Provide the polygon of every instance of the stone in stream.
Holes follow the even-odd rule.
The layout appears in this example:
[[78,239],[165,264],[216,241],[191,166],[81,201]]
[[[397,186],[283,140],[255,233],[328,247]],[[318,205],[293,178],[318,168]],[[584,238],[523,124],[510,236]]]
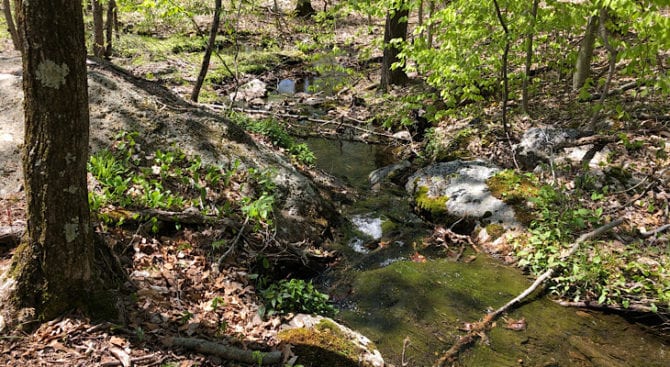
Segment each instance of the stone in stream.
[[420,169],[411,176],[406,184],[406,190],[412,197],[419,212],[434,221],[450,226],[458,223],[457,231],[469,234],[477,225],[484,227],[490,224],[496,224],[501,226],[505,229],[520,228],[521,224],[517,221],[513,208],[492,195],[487,185],[486,180],[498,172],[499,168],[488,162],[481,160],[467,161],[457,160],[455,161],[436,163]]

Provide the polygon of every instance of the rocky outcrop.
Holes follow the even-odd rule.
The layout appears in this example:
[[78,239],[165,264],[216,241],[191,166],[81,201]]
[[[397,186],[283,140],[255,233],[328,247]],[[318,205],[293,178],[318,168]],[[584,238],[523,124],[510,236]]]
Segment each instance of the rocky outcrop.
[[[278,238],[288,242],[299,242],[305,240],[312,243],[321,243],[324,232],[339,221],[339,216],[333,206],[321,197],[312,182],[298,171],[281,155],[254,141],[243,129],[214,111],[190,104],[160,85],[131,75],[115,66],[101,61],[89,61],[90,144],[93,152],[108,147],[120,131],[138,131],[145,150],[162,149],[173,146],[179,148],[189,155],[199,155],[204,163],[221,165],[227,167],[239,161],[239,169],[272,170],[277,190],[275,196],[277,209],[275,219]],[[0,94],[8,98],[0,98],[0,130],[0,162],[4,168],[0,167],[0,194],[5,198],[18,192],[22,178],[19,149],[23,136],[22,88],[19,77],[13,73],[2,74],[2,70],[20,70],[20,56],[10,59],[0,59]]]
[[456,161],[437,163],[423,168],[414,173],[409,179],[406,185],[406,190],[412,197],[418,211],[433,220],[449,226],[458,222],[457,228],[462,232],[470,232],[477,225],[484,227],[490,224],[497,224],[505,228],[520,227],[520,223],[515,219],[514,209],[492,195],[487,185],[486,180],[501,170],[490,163],[481,160],[469,161]]
[[531,170],[541,163],[549,163],[556,155],[555,147],[560,144],[577,139],[580,133],[575,129],[571,129],[547,127],[542,128],[538,127],[534,127],[527,130],[524,134],[520,143],[514,146],[514,152],[517,162],[522,168]]
[[281,341],[292,345],[292,351],[297,357],[296,363],[307,366],[354,367],[384,367],[385,363],[381,355],[372,342],[367,337],[340,324],[329,318],[304,314],[297,314],[288,324],[284,325],[277,336]]

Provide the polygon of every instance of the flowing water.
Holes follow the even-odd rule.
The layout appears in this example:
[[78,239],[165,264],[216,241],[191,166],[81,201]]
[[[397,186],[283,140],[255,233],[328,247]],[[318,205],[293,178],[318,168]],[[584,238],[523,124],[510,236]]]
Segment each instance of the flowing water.
[[[389,163],[383,147],[352,142],[311,139],[306,142],[317,156],[319,166],[365,192],[365,198],[346,208],[345,213],[352,223],[351,235],[336,246],[346,261],[325,277],[324,282],[342,309],[337,318],[371,338],[388,361],[397,366],[429,366],[463,334],[468,322],[478,321],[488,311],[502,306],[530,285],[531,281],[517,269],[503,265],[481,253],[468,263],[436,258],[421,262],[411,261],[415,245],[430,233],[430,227],[413,213],[401,187],[386,186],[379,192],[367,191],[367,176],[369,172]],[[650,334],[642,327],[618,316],[558,306],[545,297],[536,296],[497,321],[497,325],[484,339],[468,349],[460,356],[458,366],[670,366],[670,347],[667,340]],[[519,331],[506,328],[507,324],[523,318],[527,327]]]

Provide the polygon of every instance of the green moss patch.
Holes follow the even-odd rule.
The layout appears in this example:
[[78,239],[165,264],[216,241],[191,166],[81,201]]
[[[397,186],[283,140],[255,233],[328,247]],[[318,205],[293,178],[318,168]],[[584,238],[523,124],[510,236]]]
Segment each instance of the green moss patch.
[[327,319],[323,319],[313,328],[298,328],[282,331],[278,334],[278,338],[282,341],[293,345],[293,350],[295,354],[299,356],[298,362],[304,366],[313,366],[352,367],[359,366],[358,360],[359,348],[355,343],[349,340],[336,324]]
[[417,188],[415,196],[415,201],[418,208],[427,212],[432,216],[444,216],[447,212],[446,204],[448,200],[448,196],[443,196],[433,197],[429,196],[429,188],[425,186],[421,186]]

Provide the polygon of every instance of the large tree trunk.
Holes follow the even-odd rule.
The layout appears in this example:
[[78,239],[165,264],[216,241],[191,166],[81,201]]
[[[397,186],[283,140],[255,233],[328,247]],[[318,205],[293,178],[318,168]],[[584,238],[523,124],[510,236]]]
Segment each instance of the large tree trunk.
[[309,17],[315,14],[315,10],[313,8],[311,4],[311,0],[298,0],[296,6],[295,12],[296,16],[301,17]]
[[97,57],[103,58],[105,50],[104,41],[104,35],[103,31],[104,27],[103,18],[103,8],[100,0],[91,0],[92,7],[93,21],[93,54]]
[[[23,242],[16,250],[9,274],[16,282],[10,307],[16,309],[32,309],[39,320],[51,319],[66,311],[78,307],[89,310],[86,306],[95,304],[97,271],[94,265],[95,249],[89,215],[86,174],[86,165],[88,156],[89,117],[85,58],[86,54],[81,2],[66,0],[31,0],[23,2],[19,14],[19,28],[22,41],[25,124],[23,156],[24,182],[27,206],[27,230]],[[90,308],[111,303],[108,299]],[[10,312],[6,306],[2,312]]]
[[386,17],[383,48],[384,47],[381,73],[381,77],[379,89],[382,91],[387,91],[390,85],[404,85],[408,79],[403,67],[392,68],[393,63],[400,61],[397,57],[401,50],[391,41],[397,39],[406,40],[407,30],[407,24],[408,10],[402,1],[396,9],[389,11]]
[[201,88],[204,82],[208,69],[213,50],[218,32],[222,5],[222,0],[215,0],[215,10],[207,46],[199,74],[195,85],[191,95],[191,101],[197,102]]
[[21,49],[20,45],[20,41],[13,17],[12,15],[10,1],[8,0],[2,0],[3,10],[7,25],[8,31],[10,34],[15,51]]
[[572,89],[576,91],[580,89],[584,84],[589,76],[590,72],[591,61],[593,56],[594,46],[598,28],[598,16],[594,15],[589,18],[584,37],[581,43],[573,77],[573,82]]

